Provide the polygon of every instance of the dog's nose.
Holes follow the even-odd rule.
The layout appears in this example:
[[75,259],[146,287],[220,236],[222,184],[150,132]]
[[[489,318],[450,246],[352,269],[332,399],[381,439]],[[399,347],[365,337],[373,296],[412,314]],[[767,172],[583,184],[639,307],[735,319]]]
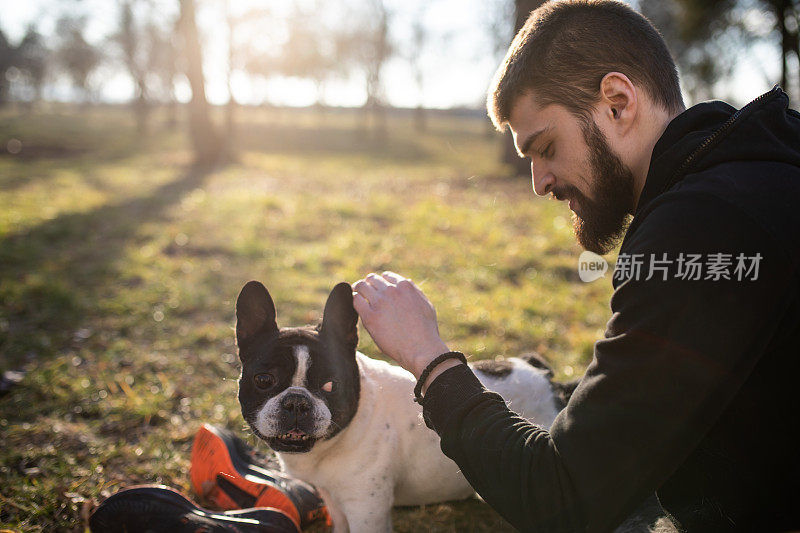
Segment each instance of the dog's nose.
[[311,410],[311,404],[309,400],[305,395],[297,393],[293,393],[285,396],[281,402],[281,407],[285,410],[296,415],[301,415],[306,413]]

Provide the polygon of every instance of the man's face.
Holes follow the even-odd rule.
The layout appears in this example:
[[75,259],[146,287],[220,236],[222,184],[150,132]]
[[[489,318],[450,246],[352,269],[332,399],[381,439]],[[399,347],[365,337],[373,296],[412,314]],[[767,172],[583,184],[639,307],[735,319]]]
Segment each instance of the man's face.
[[568,201],[573,214],[573,225],[578,242],[587,250],[602,254],[609,252],[622,236],[627,226],[628,217],[635,207],[633,174],[623,163],[593,120],[586,124],[562,106],[555,104],[539,107],[531,95],[519,97],[512,110],[509,122],[517,149],[524,156],[530,159],[533,187],[537,195],[551,194],[555,199]]

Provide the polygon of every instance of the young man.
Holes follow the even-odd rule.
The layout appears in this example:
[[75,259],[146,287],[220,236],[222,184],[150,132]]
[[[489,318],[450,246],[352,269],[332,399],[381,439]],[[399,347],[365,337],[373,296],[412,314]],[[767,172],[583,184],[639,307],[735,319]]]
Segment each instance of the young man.
[[[569,0],[547,4],[533,13],[513,42],[489,92],[488,111],[498,128],[510,125],[519,152],[530,159],[534,192],[569,202],[581,246],[605,253],[624,235],[615,272],[611,319],[579,386],[548,432],[518,418],[496,394],[484,390],[467,366],[451,358],[436,366],[423,385],[425,422],[440,435],[443,452],[453,459],[483,498],[515,526],[524,531],[610,531],[653,491],[679,528],[688,531],[786,531],[800,528],[800,401],[795,390],[800,363],[800,115],[788,108],[788,98],[778,87],[738,111],[723,102],[703,103],[684,111],[674,64],[660,35],[644,18],[622,3],[606,0]],[[439,335],[434,307],[412,282],[392,273],[372,274],[354,284],[354,303],[364,324],[382,351],[419,377],[430,361],[449,349]]]

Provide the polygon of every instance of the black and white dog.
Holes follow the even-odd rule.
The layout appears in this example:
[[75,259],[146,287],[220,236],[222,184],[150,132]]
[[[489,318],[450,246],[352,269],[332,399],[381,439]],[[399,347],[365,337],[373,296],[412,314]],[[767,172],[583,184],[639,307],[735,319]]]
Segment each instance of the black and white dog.
[[[475,494],[455,464],[440,451],[438,436],[423,424],[420,405],[412,401],[415,380],[412,374],[397,366],[357,353],[357,315],[353,307],[351,286],[343,282],[334,287],[326,303],[321,324],[316,327],[284,328],[277,327],[275,306],[265,286],[253,280],[245,285],[236,301],[236,334],[242,368],[239,384],[239,399],[244,418],[256,434],[277,453],[287,473],[315,485],[320,491],[333,518],[335,531],[374,533],[391,531],[391,509],[393,505],[420,505],[465,498]],[[571,391],[570,387],[551,381],[552,373],[541,360],[534,357],[524,360],[519,358],[472,364],[473,370],[486,387],[501,394],[515,412],[545,427],[549,427]]]
[[[407,370],[357,353],[357,315],[353,307],[351,286],[342,282],[331,291],[319,327],[277,328],[275,305],[263,284],[253,281],[243,287],[236,304],[236,332],[242,369],[238,392],[243,415],[256,435],[276,451],[287,472],[320,488],[334,519],[335,531],[370,532],[391,531],[391,506],[396,505],[418,505],[465,498],[475,493],[453,462],[441,453],[438,436],[422,423],[420,406],[412,401],[415,379]],[[472,366],[483,383],[507,399],[515,411],[541,425],[549,426],[562,406],[559,389],[550,381],[551,372],[542,364],[512,357],[501,364],[486,362]]]

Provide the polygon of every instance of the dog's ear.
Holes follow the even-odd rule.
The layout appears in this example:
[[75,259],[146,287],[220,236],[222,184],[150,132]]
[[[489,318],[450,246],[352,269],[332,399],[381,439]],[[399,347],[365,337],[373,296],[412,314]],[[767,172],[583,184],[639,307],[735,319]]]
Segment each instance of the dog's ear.
[[237,344],[240,348],[258,333],[267,332],[278,332],[275,306],[271,297],[264,285],[257,281],[249,281],[242,289],[237,299],[236,306],[236,336]]
[[321,329],[321,333],[343,343],[354,351],[358,343],[358,334],[357,329],[358,315],[354,309],[352,287],[347,283],[342,282],[336,285],[332,290],[325,305]]

